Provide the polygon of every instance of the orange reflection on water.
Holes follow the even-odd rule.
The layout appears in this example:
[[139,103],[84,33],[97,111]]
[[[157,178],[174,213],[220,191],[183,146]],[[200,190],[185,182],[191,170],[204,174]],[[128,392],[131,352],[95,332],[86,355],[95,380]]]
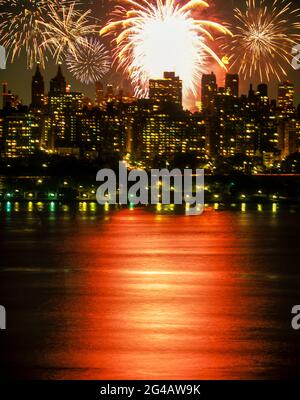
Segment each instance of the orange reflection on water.
[[177,216],[158,216],[139,210],[123,210],[109,216],[105,224],[92,229],[87,225],[62,244],[63,249],[70,248],[64,262],[74,267],[74,272],[66,280],[65,303],[59,305],[62,326],[55,332],[56,343],[44,359],[46,367],[51,367],[48,377],[54,378],[119,379],[191,379],[252,378],[264,373],[273,355],[271,351],[272,342],[261,338],[259,329],[272,327],[272,321],[266,321],[262,311],[268,305],[269,299],[257,286],[257,282],[253,278],[252,251],[247,240],[239,234],[246,227],[229,213],[208,212],[204,215],[195,217]]

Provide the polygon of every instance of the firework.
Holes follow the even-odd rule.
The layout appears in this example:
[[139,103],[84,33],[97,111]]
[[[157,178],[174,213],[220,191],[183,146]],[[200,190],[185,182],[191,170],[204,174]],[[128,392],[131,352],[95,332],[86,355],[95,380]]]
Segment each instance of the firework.
[[47,13],[49,1],[47,0],[2,0],[0,3],[0,22],[1,42],[7,50],[11,52],[12,61],[19,55],[23,47],[26,49],[27,55],[27,62],[30,67],[36,62],[43,62],[44,58],[42,45],[43,41],[43,32],[40,23],[43,19],[43,16]]
[[90,18],[91,9],[85,12],[82,12],[76,9],[76,2],[69,5],[63,5],[59,8],[50,4],[49,7],[50,12],[48,16],[49,22],[41,22],[45,29],[44,36],[47,39],[42,43],[51,49],[53,56],[57,62],[61,60],[66,53],[71,53],[76,56],[77,45],[85,46],[87,42],[85,37],[91,34],[95,31],[95,25],[91,23]]
[[118,67],[127,73],[134,87],[136,96],[146,96],[148,91],[148,82],[150,78],[162,77],[164,71],[174,71],[183,81],[184,93],[185,97],[191,92],[196,93],[202,73],[206,71],[208,60],[215,60],[222,68],[226,68],[224,64],[208,43],[213,40],[212,32],[215,31],[222,34],[230,34],[229,30],[217,22],[201,19],[201,12],[210,6],[206,2],[199,0],[190,0],[182,5],[176,0],[143,0],[139,2],[132,0],[124,0],[122,5],[116,6],[112,20],[100,31],[100,35],[115,35],[113,40],[115,46],[114,59]]
[[27,65],[30,69],[37,61],[44,67],[46,55],[46,51],[50,49],[47,45],[45,33],[45,25],[49,19],[49,14],[51,10],[59,10],[63,7],[73,4],[73,8],[77,4],[77,0],[0,0],[0,25],[1,43],[8,51],[11,55],[12,62],[19,56],[22,49],[25,49],[27,57]]
[[74,76],[77,79],[83,83],[88,84],[97,82],[101,80],[106,73],[110,70],[111,62],[109,54],[104,45],[96,38],[92,38],[86,39],[86,44],[79,43],[75,45],[75,53],[69,51],[66,57],[66,63],[69,70]]
[[290,0],[274,0],[271,6],[264,0],[247,0],[245,10],[235,9],[234,12],[236,23],[232,30],[234,35],[231,43],[224,46],[225,51],[229,53],[229,62],[231,65],[231,69],[236,68],[245,79],[254,75],[259,75],[262,82],[265,79],[269,81],[273,76],[280,80],[286,75],[285,67],[290,64],[292,47],[300,42],[300,9],[294,8]]

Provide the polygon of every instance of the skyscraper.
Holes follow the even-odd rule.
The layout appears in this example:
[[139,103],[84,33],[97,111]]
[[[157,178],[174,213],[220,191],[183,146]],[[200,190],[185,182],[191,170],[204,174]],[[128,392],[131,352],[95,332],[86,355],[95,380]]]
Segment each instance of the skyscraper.
[[61,65],[59,65],[57,74],[50,82],[50,95],[56,94],[59,93],[65,93],[66,91],[66,80],[62,72]]
[[12,93],[8,89],[8,85],[5,81],[2,85],[3,90],[2,93],[3,104],[3,108],[19,108],[17,107],[21,105],[21,102],[18,96]]
[[290,82],[287,81],[280,83],[278,87],[278,106],[281,110],[284,115],[289,115],[294,113],[294,85]]
[[239,95],[239,78],[238,74],[226,74],[225,85],[226,90],[228,91],[230,95],[234,97],[238,97]]
[[214,102],[214,98],[217,92],[217,89],[216,76],[212,71],[211,74],[203,74],[202,77],[201,97],[202,107],[203,110],[210,108],[213,104]]
[[299,146],[298,142],[299,132],[299,123],[295,119],[291,120],[283,120],[279,123],[278,128],[278,147],[281,152],[281,157],[282,159],[293,153],[297,152]]
[[256,100],[255,92],[253,88],[253,84],[251,82],[250,84],[248,94],[248,100],[252,102]]
[[37,65],[36,71],[32,79],[32,98],[31,107],[34,109],[41,109],[44,105],[44,80],[42,75],[40,71],[39,65]]
[[102,82],[96,82],[95,86],[96,90],[95,102],[96,106],[102,109],[104,105],[104,90]]
[[8,99],[9,99],[8,92],[8,86],[7,82],[3,82],[2,85],[2,96],[3,104],[3,108],[7,107]]
[[157,102],[168,102],[180,105],[182,105],[182,81],[177,77],[176,77],[174,72],[165,72],[163,79],[151,79],[149,82],[149,94],[150,100]]
[[268,86],[269,85],[262,83],[257,86],[257,91],[259,92],[259,96],[262,97],[268,97]]
[[37,118],[30,112],[21,113],[15,112],[7,115],[4,120],[4,129],[5,133],[4,144],[4,153],[6,158],[27,157],[33,154],[39,148],[40,138],[40,127]]

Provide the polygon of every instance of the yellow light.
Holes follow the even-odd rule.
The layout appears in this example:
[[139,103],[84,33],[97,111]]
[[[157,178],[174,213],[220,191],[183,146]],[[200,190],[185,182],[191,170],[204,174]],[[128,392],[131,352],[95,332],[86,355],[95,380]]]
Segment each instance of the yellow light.
[[96,212],[97,210],[97,203],[93,202],[91,203],[90,204],[90,208],[91,212]]
[[229,63],[229,57],[227,56],[223,56],[222,59],[222,61],[224,65],[228,65]]

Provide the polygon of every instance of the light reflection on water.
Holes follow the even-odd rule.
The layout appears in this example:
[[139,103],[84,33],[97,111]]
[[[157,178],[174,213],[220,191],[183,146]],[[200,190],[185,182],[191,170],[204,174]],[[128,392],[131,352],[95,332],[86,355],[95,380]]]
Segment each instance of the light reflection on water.
[[[58,203],[53,201],[49,202],[36,202],[30,201],[28,202],[10,201],[0,202],[0,212],[2,211],[11,212],[13,207],[15,212],[23,211],[25,210],[29,212],[49,212],[53,213],[57,211],[61,211],[67,213],[71,210],[83,213],[92,213],[103,212],[107,213],[111,211],[122,209],[122,206],[118,205],[109,205],[108,203],[103,206],[98,205],[96,202],[87,202],[83,201],[72,204]],[[213,204],[205,204],[205,209],[210,210],[214,209],[216,211],[220,210],[222,211],[227,210],[244,212],[255,210],[261,212],[270,212],[277,213],[281,207],[277,202],[262,204],[258,203],[248,204],[243,202],[239,204],[224,205],[217,202]],[[172,205],[164,205],[160,203],[155,206],[150,206],[150,210],[159,214],[162,213],[183,213],[185,207]],[[293,206],[285,207],[284,205],[283,210],[292,212],[300,207],[296,206],[292,207]],[[128,205],[128,210],[133,211],[140,208],[131,203]],[[149,205],[148,207],[144,207],[144,209],[149,211]]]
[[31,210],[14,212],[13,208],[2,221],[0,279],[4,283],[1,300],[11,311],[11,328],[8,342],[1,350],[1,356],[17,376],[64,379],[149,379],[153,378],[194,379],[242,379],[291,376],[299,371],[300,338],[290,328],[290,308],[299,301],[300,273],[294,261],[299,257],[298,235],[299,213],[272,212],[273,206],[263,205],[257,211],[239,210],[243,212],[215,211],[210,206],[202,216],[169,215],[165,213],[151,213],[141,209],[112,209],[101,212],[89,203],[82,203],[76,211],[67,205],[47,204],[41,209],[33,205]]

